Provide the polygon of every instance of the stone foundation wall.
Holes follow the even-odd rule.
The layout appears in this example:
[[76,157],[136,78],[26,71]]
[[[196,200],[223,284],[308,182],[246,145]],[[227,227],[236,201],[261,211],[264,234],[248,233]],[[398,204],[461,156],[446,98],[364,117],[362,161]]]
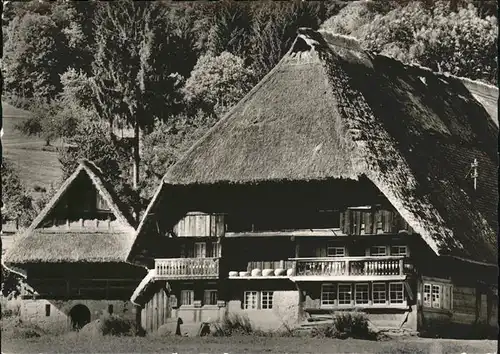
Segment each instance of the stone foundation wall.
[[[71,320],[69,314],[72,308],[79,304],[86,306],[90,310],[91,322],[108,313],[108,306],[113,305],[113,314],[125,318],[135,320],[135,311],[134,307],[129,301],[109,300],[61,300],[39,299],[22,299],[20,302],[20,314],[21,320],[35,324],[47,331],[55,333],[59,333],[67,331],[71,329]],[[47,313],[47,306],[49,307],[49,313]]]

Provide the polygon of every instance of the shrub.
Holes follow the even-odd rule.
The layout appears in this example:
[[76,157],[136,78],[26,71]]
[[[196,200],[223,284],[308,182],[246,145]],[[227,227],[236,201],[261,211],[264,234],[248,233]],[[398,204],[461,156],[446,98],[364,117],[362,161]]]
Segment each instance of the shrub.
[[337,338],[344,339],[348,337],[362,339],[372,339],[376,336],[369,330],[368,321],[364,313],[356,312],[338,312],[333,315],[331,323],[315,327],[312,331],[312,336],[317,337]]
[[222,320],[213,324],[215,330],[213,333],[214,336],[228,336],[242,334],[248,335],[249,334],[255,333],[255,331],[250,320],[249,320],[248,316],[234,315],[226,315]]
[[355,338],[367,338],[371,335],[368,326],[368,320],[363,313],[355,312],[341,312],[334,315],[333,320],[333,325],[338,336],[342,337],[347,336]]

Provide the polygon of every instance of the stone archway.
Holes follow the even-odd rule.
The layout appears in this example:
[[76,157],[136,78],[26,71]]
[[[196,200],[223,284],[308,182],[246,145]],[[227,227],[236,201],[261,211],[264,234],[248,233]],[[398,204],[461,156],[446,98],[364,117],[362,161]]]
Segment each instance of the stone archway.
[[77,330],[81,329],[84,326],[89,323],[90,323],[91,318],[91,314],[89,309],[86,305],[78,304],[73,307],[70,311],[69,316],[70,316],[71,324],[72,329]]

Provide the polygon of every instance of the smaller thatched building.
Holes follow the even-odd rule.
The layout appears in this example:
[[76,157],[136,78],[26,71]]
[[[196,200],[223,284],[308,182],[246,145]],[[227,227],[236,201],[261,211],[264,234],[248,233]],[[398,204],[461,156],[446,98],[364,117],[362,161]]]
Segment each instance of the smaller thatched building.
[[27,229],[15,237],[14,243],[6,253],[3,262],[8,268],[25,277],[27,285],[22,292],[21,318],[38,324],[47,329],[60,330],[71,326],[80,327],[104,314],[114,313],[135,320],[135,310],[129,299],[135,288],[147,272],[145,268],[127,263],[127,258],[133,243],[135,233],[134,222],[126,207],[120,203],[111,186],[103,179],[101,171],[89,161],[82,161],[76,170],[63,184],[59,190]]

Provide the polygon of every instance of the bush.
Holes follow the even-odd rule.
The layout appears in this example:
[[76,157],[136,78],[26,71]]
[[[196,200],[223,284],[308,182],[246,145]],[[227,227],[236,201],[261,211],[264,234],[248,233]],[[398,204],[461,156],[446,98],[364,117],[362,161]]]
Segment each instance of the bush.
[[350,337],[350,338],[365,339],[372,339],[376,336],[370,331],[368,324],[368,320],[364,313],[356,312],[338,312],[333,315],[332,322],[331,324],[327,324],[316,327],[312,330],[312,335],[315,337],[323,337],[344,339]]
[[226,315],[222,320],[213,324],[215,330],[213,333],[214,336],[224,336],[239,335],[243,334],[246,335],[250,334],[255,333],[254,329],[251,322],[247,316],[235,315]]

